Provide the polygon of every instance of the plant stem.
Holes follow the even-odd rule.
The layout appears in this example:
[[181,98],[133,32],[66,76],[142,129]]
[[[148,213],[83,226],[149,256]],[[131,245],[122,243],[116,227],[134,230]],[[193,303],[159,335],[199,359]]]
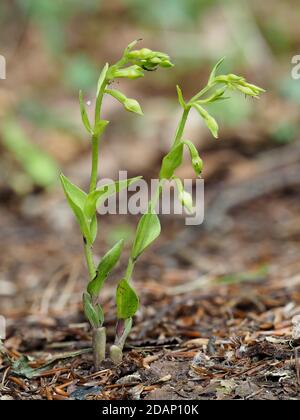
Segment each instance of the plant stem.
[[[100,136],[94,135],[92,137],[92,166],[90,182],[90,192],[92,192],[96,190],[97,182],[98,171],[99,153],[99,148]],[[98,97],[96,101],[95,112],[95,120],[94,129],[96,129],[97,125],[101,118],[100,116],[103,98],[107,83],[108,82],[104,81],[100,89],[100,91]]]
[[131,256],[129,259],[129,260],[125,276],[126,281],[129,282],[130,282],[134,268],[135,264],[135,263]]
[[205,94],[212,88],[215,86],[215,83],[212,83],[206,86],[199,92],[193,97],[191,99],[189,102],[189,103],[194,102]]
[[92,249],[91,247],[84,238],[84,252],[87,265],[89,273],[90,280],[92,280],[95,278],[96,272],[95,266],[93,258]]
[[[104,327],[100,327],[93,330],[92,345],[93,349],[94,365],[96,370],[100,369],[101,362],[105,359],[106,347],[106,330]],[[99,158],[99,151],[100,135],[95,135],[95,133],[92,137],[92,163],[89,193],[94,192],[97,187],[98,170]],[[96,270],[94,261],[93,257],[92,246],[84,239],[84,252],[87,265],[89,273],[90,280],[94,279],[96,275]],[[98,97],[96,101],[95,112],[95,118],[94,131],[95,131],[100,120],[100,115],[101,109],[104,93],[107,83],[104,81],[99,93]]]
[[[123,348],[128,335],[129,335],[132,325],[132,320],[131,318],[124,321],[120,319],[117,324],[117,328],[115,344],[110,348],[110,356],[113,361],[117,364],[122,361],[123,353]],[[173,148],[181,141],[191,106],[188,105],[183,112],[176,131],[175,138],[173,144]],[[149,209],[154,210],[162,192],[164,180],[162,178],[158,185],[153,198],[149,203]],[[135,261],[130,257],[127,268],[125,276],[126,281],[130,282],[135,265]],[[126,326],[126,321],[128,324],[126,330],[122,331],[122,334],[119,333],[118,328],[122,323]]]
[[180,141],[182,138],[182,137],[187,120],[189,113],[191,107],[189,105],[188,107],[184,109],[182,116],[180,120],[177,128],[175,137],[173,145],[173,147],[177,146],[177,145]]
[[101,363],[105,358],[106,346],[106,331],[105,327],[99,327],[101,328],[94,329],[93,332],[93,347],[94,365],[97,372],[100,369]]
[[90,183],[90,192],[91,192],[95,191],[97,184],[98,169],[99,155],[99,137],[93,135],[92,140],[92,165]]

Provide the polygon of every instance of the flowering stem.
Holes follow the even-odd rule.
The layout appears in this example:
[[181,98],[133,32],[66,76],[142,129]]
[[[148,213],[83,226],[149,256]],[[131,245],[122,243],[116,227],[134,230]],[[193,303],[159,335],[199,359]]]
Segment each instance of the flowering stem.
[[90,192],[91,192],[95,191],[97,183],[98,170],[99,154],[98,156],[99,148],[99,137],[94,135],[92,137],[92,166],[90,182]]
[[88,244],[85,238],[84,239],[84,252],[87,265],[87,266],[89,273],[90,280],[93,280],[96,274],[95,264],[94,263],[92,251],[92,247]]
[[[121,363],[123,356],[123,348],[128,335],[129,335],[132,326],[131,319],[124,320],[118,320],[116,331],[116,335],[115,344],[110,347],[110,354],[111,358],[115,364]],[[180,120],[176,131],[175,138],[173,144],[174,148],[180,141],[182,137],[185,127],[191,106],[187,106],[184,110]],[[156,206],[162,192],[163,186],[165,180],[161,179],[158,185],[153,198],[149,203],[148,206],[149,209],[154,210]],[[127,268],[125,276],[126,281],[130,282],[134,269],[136,261],[130,257]],[[127,328],[125,328],[126,322],[127,324]]]
[[180,120],[177,128],[174,142],[173,147],[177,146],[180,141],[182,138],[182,137],[187,120],[189,113],[191,107],[189,106],[184,109],[182,116]]

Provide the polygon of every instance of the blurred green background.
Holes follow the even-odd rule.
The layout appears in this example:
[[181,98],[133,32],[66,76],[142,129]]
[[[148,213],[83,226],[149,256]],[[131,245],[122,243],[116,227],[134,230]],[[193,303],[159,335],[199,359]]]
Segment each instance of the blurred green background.
[[[291,78],[291,57],[300,51],[300,3],[293,0],[246,1],[242,0],[163,0],[116,0],[111,2],[102,0],[0,0],[0,53],[7,59],[7,80],[0,80],[0,142],[1,152],[0,187],[22,196],[57,185],[58,171],[68,168],[85,186],[89,172],[89,142],[81,128],[77,100],[78,90],[82,88],[92,101],[99,72],[104,62],[116,60],[127,43],[137,38],[143,38],[141,45],[168,52],[176,66],[172,71],[160,71],[136,82],[124,82],[124,90],[142,101],[146,116],[142,119],[124,115],[116,104],[107,103],[107,115],[113,121],[106,139],[111,145],[105,146],[109,162],[103,167],[103,175],[114,175],[118,167],[135,172],[148,165],[150,172],[171,140],[178,114],[174,85],[179,82],[187,97],[195,92],[206,80],[210,68],[220,57],[227,56],[223,70],[243,74],[253,82],[266,88],[268,92],[259,103],[238,96],[235,101],[213,107],[211,111],[221,122],[221,138],[239,137],[241,141],[261,142],[264,147],[273,147],[297,140],[299,132],[300,83]],[[191,134],[199,145],[211,140],[205,129],[192,121]],[[128,162],[114,160],[118,144],[122,153],[128,153]],[[142,152],[149,144],[150,140],[154,150],[145,159]],[[136,164],[139,152],[141,157],[141,164]],[[138,139],[140,147],[133,151]]]

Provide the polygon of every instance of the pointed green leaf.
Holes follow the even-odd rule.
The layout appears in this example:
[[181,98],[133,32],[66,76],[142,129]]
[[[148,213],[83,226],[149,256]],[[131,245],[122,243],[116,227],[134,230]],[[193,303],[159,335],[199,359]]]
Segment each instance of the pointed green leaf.
[[106,78],[107,72],[109,68],[109,64],[107,63],[106,63],[101,72],[98,80],[97,93],[96,97],[98,98],[101,88]]
[[139,299],[135,291],[129,284],[126,280],[121,280],[117,288],[116,296],[117,314],[118,319],[126,319],[130,318],[135,315],[139,307]]
[[142,177],[136,177],[131,179],[123,180],[119,181],[105,185],[93,192],[88,195],[85,204],[84,211],[87,217],[90,218],[95,214],[97,206],[100,200],[102,202],[110,196],[121,191],[126,188],[127,188]]
[[181,165],[183,157],[183,150],[184,146],[183,143],[180,143],[175,147],[164,157],[160,173],[160,179],[168,179],[172,178],[173,175],[175,170]]
[[79,99],[81,115],[83,124],[88,132],[91,133],[92,133],[92,129],[90,123],[86,110],[86,108],[84,102],[83,93],[80,89],[79,95]]
[[218,138],[218,125],[215,119],[202,107],[197,103],[192,103],[191,105],[196,109],[204,121],[206,125],[209,129],[214,137],[217,138]]
[[109,121],[105,120],[99,120],[96,124],[96,125],[93,131],[93,134],[97,137],[101,136],[104,131],[106,127],[109,123]]
[[89,224],[86,218],[83,210],[87,196],[83,191],[72,183],[62,174],[61,174],[60,178],[68,203],[74,214],[80,227],[82,233],[87,242],[91,244],[93,240],[90,230]]
[[212,72],[211,73],[208,81],[208,85],[212,84],[216,76],[218,70],[222,63],[224,62],[225,58],[224,56],[223,58],[221,58],[213,68]]
[[96,271],[96,277],[89,283],[88,288],[88,292],[93,296],[98,296],[101,289],[106,279],[119,260],[122,250],[123,244],[123,240],[120,240],[102,259],[99,264]]
[[84,293],[83,298],[83,305],[84,313],[86,317],[90,323],[93,328],[96,328],[101,327],[104,321],[104,316],[103,311],[100,305],[99,304],[93,305],[92,298],[89,293]]
[[178,100],[183,109],[187,108],[186,107],[186,104],[184,100],[181,88],[180,88],[178,84],[176,87],[177,90]]
[[184,140],[183,143],[188,147],[190,154],[192,162],[192,165],[195,172],[196,176],[199,176],[202,171],[203,167],[203,162],[199,155],[199,154],[195,146],[192,142],[188,140]]
[[62,174],[61,173],[60,177],[62,184],[64,190],[66,194],[76,205],[82,209],[83,209],[87,195],[87,194],[74,184],[71,181],[67,180],[69,179]]
[[136,237],[133,245],[132,252],[132,260],[136,260],[145,249],[159,236],[161,231],[161,227],[159,218],[155,212],[147,213],[143,215],[139,222],[136,233]]

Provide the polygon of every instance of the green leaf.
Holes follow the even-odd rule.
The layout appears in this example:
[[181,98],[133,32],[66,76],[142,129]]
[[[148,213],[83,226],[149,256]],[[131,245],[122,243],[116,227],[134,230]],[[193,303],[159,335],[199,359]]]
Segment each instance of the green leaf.
[[60,177],[62,184],[64,190],[67,196],[67,198],[70,198],[75,205],[82,209],[83,209],[87,196],[87,194],[78,187],[68,180],[69,179],[62,174],[61,173]]
[[127,111],[139,114],[139,115],[143,115],[143,113],[139,103],[134,99],[128,98],[121,92],[117,90],[106,89],[106,93],[110,95],[116,99],[121,103],[122,103]]
[[151,212],[153,213],[148,213],[144,214],[140,220],[137,228],[136,235],[132,250],[132,259],[135,261],[148,246],[159,236],[161,231],[161,227],[159,218],[155,212]]
[[160,173],[160,179],[168,179],[172,178],[173,175],[175,170],[181,165],[183,157],[183,150],[184,146],[183,143],[180,143],[175,147],[164,157]]
[[186,104],[184,100],[181,88],[180,88],[178,84],[176,87],[177,90],[178,100],[183,109],[186,109]]
[[93,192],[88,194],[85,205],[84,210],[87,217],[90,218],[95,214],[96,210],[99,200],[103,201],[113,194],[118,193],[122,190],[128,187],[138,180],[143,177],[136,177],[131,179],[123,180],[119,181],[108,184],[105,185]]
[[97,137],[101,136],[104,131],[106,127],[109,123],[109,121],[105,120],[101,120],[97,121],[96,125],[93,131],[93,134]]
[[82,233],[87,242],[91,244],[93,243],[93,237],[92,237],[88,221],[84,213],[84,207],[87,196],[82,190],[73,184],[62,174],[61,174],[60,178],[68,203],[74,214],[80,227]]
[[195,172],[196,176],[199,176],[201,174],[203,167],[203,162],[199,155],[199,154],[195,146],[192,142],[188,140],[184,140],[183,143],[188,147],[190,154],[192,162],[192,165]]
[[129,284],[126,280],[122,279],[117,288],[116,296],[117,314],[118,319],[126,319],[130,318],[135,315],[139,307],[139,299],[135,291]]
[[90,229],[92,241],[92,243],[94,243],[96,239],[97,235],[97,217],[95,214],[90,224]]
[[83,93],[80,89],[79,95],[79,99],[81,115],[83,124],[88,132],[91,134],[92,134],[92,130],[89,119],[87,114],[85,105],[84,102]]
[[119,260],[121,254],[124,240],[120,240],[111,250],[107,252],[100,262],[97,268],[96,273],[96,277],[89,283],[88,288],[88,292],[93,296],[98,296],[101,289],[106,279]]
[[211,85],[213,83],[216,76],[218,70],[222,63],[224,62],[225,58],[224,56],[223,58],[221,58],[213,68],[212,72],[211,73],[208,81],[208,85]]
[[218,138],[218,125],[215,119],[202,107],[197,103],[193,103],[190,105],[196,109],[204,121],[207,127],[208,127],[212,134],[215,138]]
[[109,64],[107,63],[106,63],[101,72],[98,80],[97,93],[96,97],[98,98],[101,88],[106,78],[107,72],[109,68]]
[[102,308],[99,304],[93,305],[92,298],[90,294],[88,293],[84,293],[83,298],[83,306],[85,315],[88,320],[93,328],[96,328],[101,327],[104,321],[104,317]]

